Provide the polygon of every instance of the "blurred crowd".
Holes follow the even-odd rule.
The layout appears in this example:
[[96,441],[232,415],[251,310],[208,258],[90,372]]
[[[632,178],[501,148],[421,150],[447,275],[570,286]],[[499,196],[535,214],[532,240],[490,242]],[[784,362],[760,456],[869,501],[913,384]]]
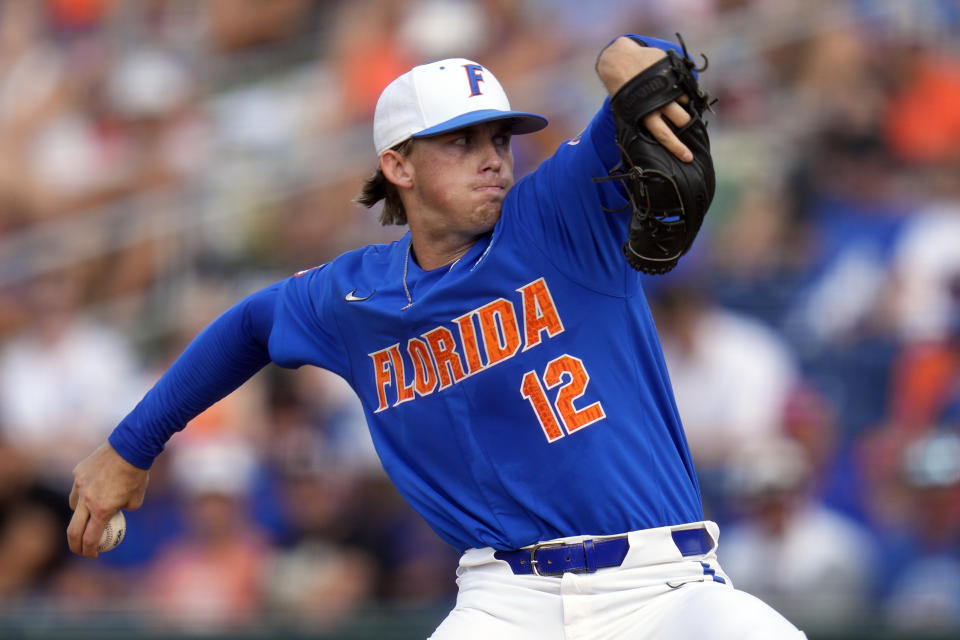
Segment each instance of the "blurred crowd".
[[670,39],[680,31],[693,55],[709,54],[703,84],[719,100],[710,127],[718,173],[717,197],[696,245],[673,274],[644,279],[698,471],[707,515],[721,524],[720,561],[737,586],[765,598],[802,626],[825,628],[874,623],[900,630],[960,630],[960,1],[953,0],[638,0],[138,0],[0,0],[0,624],[38,613],[70,621],[106,611],[147,628],[223,631],[279,620],[308,629],[337,628],[375,602],[413,608],[451,603],[457,558],[400,499],[380,470],[355,397],[340,379],[321,371],[268,368],[177,434],[153,468],[145,506],[127,514],[129,534],[124,544],[95,561],[69,556],[65,542],[71,468],[100,442],[198,331],[231,303],[271,282],[362,244],[394,240],[404,232],[350,202],[375,164],[370,121],[379,90],[414,63],[455,55],[477,59],[498,74],[515,107],[548,115],[551,127],[513,142],[520,176],[584,126],[604,97],[591,65],[602,46],[625,30]]

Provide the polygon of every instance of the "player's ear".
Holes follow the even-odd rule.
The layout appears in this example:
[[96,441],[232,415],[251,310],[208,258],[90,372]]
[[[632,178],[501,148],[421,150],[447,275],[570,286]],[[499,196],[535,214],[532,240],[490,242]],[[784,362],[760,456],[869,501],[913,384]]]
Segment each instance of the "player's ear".
[[379,159],[380,169],[386,179],[395,185],[399,188],[409,188],[413,186],[413,167],[409,155],[403,154],[398,151],[393,149],[389,149],[382,154]]

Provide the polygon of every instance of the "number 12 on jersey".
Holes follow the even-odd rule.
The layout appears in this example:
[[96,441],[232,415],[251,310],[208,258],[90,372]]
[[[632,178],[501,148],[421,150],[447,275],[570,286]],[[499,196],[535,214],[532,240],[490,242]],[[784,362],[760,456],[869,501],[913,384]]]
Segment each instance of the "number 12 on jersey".
[[[528,372],[522,377],[521,393],[530,403],[547,439],[551,443],[582,428],[605,418],[605,412],[599,401],[579,409],[574,406],[574,402],[583,396],[590,378],[581,360],[573,356],[566,354],[556,358],[548,363],[542,378],[533,371]],[[560,385],[552,406],[547,396],[546,389],[552,389]]]

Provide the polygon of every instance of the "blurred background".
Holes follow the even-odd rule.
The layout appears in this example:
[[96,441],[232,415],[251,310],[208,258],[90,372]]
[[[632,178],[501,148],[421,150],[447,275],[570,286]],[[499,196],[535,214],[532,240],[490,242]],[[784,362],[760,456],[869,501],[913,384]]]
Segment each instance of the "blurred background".
[[103,439],[195,334],[229,305],[261,287],[362,244],[390,241],[404,233],[350,202],[375,166],[370,117],[381,88],[412,65],[452,55],[476,58],[497,74],[516,108],[544,113],[552,122],[544,132],[514,139],[519,174],[525,173],[586,124],[604,97],[592,65],[601,47],[625,30],[669,39],[681,31],[692,54],[707,53],[711,64],[701,81],[719,100],[710,127],[718,173],[718,195],[694,249],[673,274],[645,280],[700,477],[707,515],[721,524],[720,561],[738,586],[767,599],[817,639],[960,637],[960,2],[951,0],[187,0],[0,0],[0,637],[205,637],[424,638],[454,602],[456,557],[402,501],[382,475],[354,397],[339,379],[316,370],[287,371],[271,366],[178,434],[153,469],[146,505],[128,514],[129,536],[119,548],[92,561],[68,555],[65,541],[71,468]]

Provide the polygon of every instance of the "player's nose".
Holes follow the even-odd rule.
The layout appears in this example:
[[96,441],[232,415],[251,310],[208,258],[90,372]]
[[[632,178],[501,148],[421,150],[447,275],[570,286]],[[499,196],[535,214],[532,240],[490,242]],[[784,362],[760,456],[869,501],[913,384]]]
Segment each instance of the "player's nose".
[[481,161],[481,171],[491,170],[495,171],[499,171],[503,165],[502,148],[496,142],[495,137],[485,138],[480,147]]

